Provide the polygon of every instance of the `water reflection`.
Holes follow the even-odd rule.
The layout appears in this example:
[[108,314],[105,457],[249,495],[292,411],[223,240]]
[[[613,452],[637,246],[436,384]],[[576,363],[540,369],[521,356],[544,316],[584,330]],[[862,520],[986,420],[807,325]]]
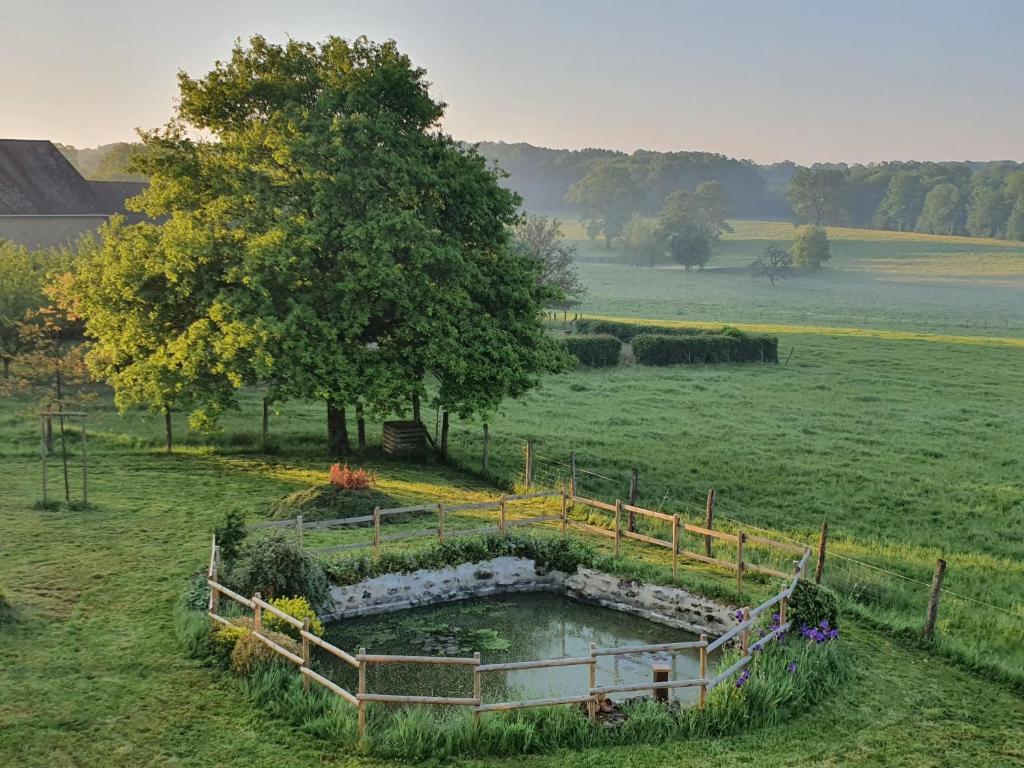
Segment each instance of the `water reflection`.
[[[601,647],[652,644],[695,640],[697,636],[616,611],[580,603],[558,595],[538,593],[479,599],[337,622],[327,628],[326,639],[353,654],[360,645],[375,654],[469,656],[479,650],[483,663],[589,656],[591,642]],[[369,665],[366,690],[375,693],[468,697],[472,695],[472,667],[445,667],[430,665]],[[588,687],[588,666],[579,666],[486,673],[483,677],[483,700],[489,702],[556,696],[585,695]],[[699,652],[689,650],[678,654],[648,653],[598,657],[597,676],[598,686],[647,682],[652,679],[652,663],[670,664],[672,680],[699,677]],[[316,659],[318,667],[342,686],[355,691],[356,671],[321,652]],[[671,689],[670,695],[688,704],[697,698],[696,688]],[[611,698],[625,698],[636,694],[622,694]]]

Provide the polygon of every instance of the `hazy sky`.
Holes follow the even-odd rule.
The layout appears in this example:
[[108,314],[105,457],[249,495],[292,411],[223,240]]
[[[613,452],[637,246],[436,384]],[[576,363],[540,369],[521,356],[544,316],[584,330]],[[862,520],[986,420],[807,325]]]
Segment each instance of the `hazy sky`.
[[523,141],[545,146],[708,150],[765,162],[778,160],[863,162],[887,159],[1024,159],[1024,59],[1019,35],[1024,26],[1024,1],[1014,0],[779,0],[696,2],[457,1],[405,2],[177,0],[171,3],[146,0],[0,0],[0,138],[43,138],[83,146],[134,138],[133,128],[162,125],[171,113],[178,68],[197,75],[228,54],[233,39],[259,33],[271,38],[320,39],[330,34],[394,39],[428,74],[437,95],[449,104],[445,129],[461,139]]

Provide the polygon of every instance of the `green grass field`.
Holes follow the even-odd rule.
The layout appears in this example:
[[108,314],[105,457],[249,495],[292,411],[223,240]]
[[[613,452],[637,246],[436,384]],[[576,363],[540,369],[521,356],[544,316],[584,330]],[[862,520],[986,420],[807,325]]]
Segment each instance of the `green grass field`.
[[[1010,330],[841,322],[814,315],[849,294],[845,280],[862,268],[869,287],[889,282],[905,295],[898,312],[926,316],[925,293],[941,289],[946,308],[978,306],[992,272],[1021,270],[1021,245],[850,231],[842,242],[851,254],[820,277],[822,289],[796,278],[775,291],[744,276],[586,264],[581,272],[591,289],[586,312],[657,319],[760,324],[779,334],[782,365],[580,371],[546,380],[543,388],[491,420],[493,472],[511,478],[520,473],[522,440],[536,440],[538,481],[561,482],[569,451],[577,450],[581,467],[610,479],[582,474],[582,490],[605,497],[624,496],[630,466],[639,467],[642,502],[697,516],[708,486],[720,489],[720,525],[760,525],[802,540],[812,540],[823,517],[832,524],[834,555],[862,560],[926,582],[938,555],[948,558],[947,588],[994,604],[1008,613],[944,596],[937,647],[928,650],[892,630],[919,628],[928,589],[835,557],[825,574],[849,599],[842,641],[857,666],[856,678],[833,699],[777,730],[756,730],[734,738],[534,756],[514,761],[527,766],[1024,766],[1024,706],[1018,685],[1024,670],[1024,600],[1022,459],[1024,335]],[[265,517],[273,500],[324,478],[323,407],[286,402],[270,418],[276,453],[258,455],[259,393],[248,391],[217,437],[188,434],[178,419],[178,453],[163,456],[160,418],[139,412],[117,417],[104,393],[90,402],[90,510],[39,509],[38,441],[33,404],[26,398],[0,400],[0,583],[16,608],[17,622],[0,629],[0,764],[24,766],[383,765],[378,761],[338,752],[244,702],[234,679],[186,660],[173,635],[173,609],[186,577],[204,565],[211,529],[230,508]],[[398,499],[479,498],[497,487],[456,469],[387,463],[370,456],[383,490]],[[889,279],[884,255],[925,273],[928,259],[964,260],[967,285]],[[761,318],[725,298],[730,290],[750,297],[785,293],[810,316]],[[479,424],[453,423],[454,458],[472,468],[479,464]],[[728,588],[729,575],[689,567],[682,583],[710,590]],[[783,225],[748,224],[750,238],[771,240]],[[737,265],[756,249],[737,229],[734,246]],[[999,285],[1007,306],[1020,310],[1021,287]],[[685,297],[707,296],[700,312],[688,312]],[[364,535],[364,531],[323,537],[324,544]],[[371,443],[379,440],[379,424],[370,424]],[[933,264],[936,275],[955,264]]]

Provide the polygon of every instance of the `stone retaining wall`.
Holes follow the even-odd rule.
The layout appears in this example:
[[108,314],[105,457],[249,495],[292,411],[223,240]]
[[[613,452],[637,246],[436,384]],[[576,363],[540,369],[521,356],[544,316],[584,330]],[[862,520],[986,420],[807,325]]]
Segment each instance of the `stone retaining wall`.
[[501,557],[477,563],[467,563],[441,569],[389,574],[348,586],[336,586],[331,589],[332,606],[323,617],[326,622],[347,617],[385,613],[410,608],[492,595],[543,591],[563,594],[575,599],[630,613],[652,621],[699,634],[720,635],[736,624],[734,610],[676,587],[650,584],[584,568],[571,575],[558,571],[539,571],[532,560],[514,557]]

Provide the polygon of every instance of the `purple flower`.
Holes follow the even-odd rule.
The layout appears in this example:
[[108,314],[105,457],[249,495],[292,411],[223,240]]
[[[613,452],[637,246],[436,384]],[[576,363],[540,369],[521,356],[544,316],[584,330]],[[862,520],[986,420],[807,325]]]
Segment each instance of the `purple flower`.
[[737,610],[734,615],[736,620],[741,622],[743,619],[744,615],[743,610]]
[[790,674],[794,674],[797,669],[797,663],[795,660],[790,662],[787,666],[787,670]]
[[775,612],[772,616],[772,623],[773,627],[777,627],[780,623],[780,614]]
[[736,689],[742,688],[743,686],[748,680],[750,676],[750,669],[744,669],[735,682]]

